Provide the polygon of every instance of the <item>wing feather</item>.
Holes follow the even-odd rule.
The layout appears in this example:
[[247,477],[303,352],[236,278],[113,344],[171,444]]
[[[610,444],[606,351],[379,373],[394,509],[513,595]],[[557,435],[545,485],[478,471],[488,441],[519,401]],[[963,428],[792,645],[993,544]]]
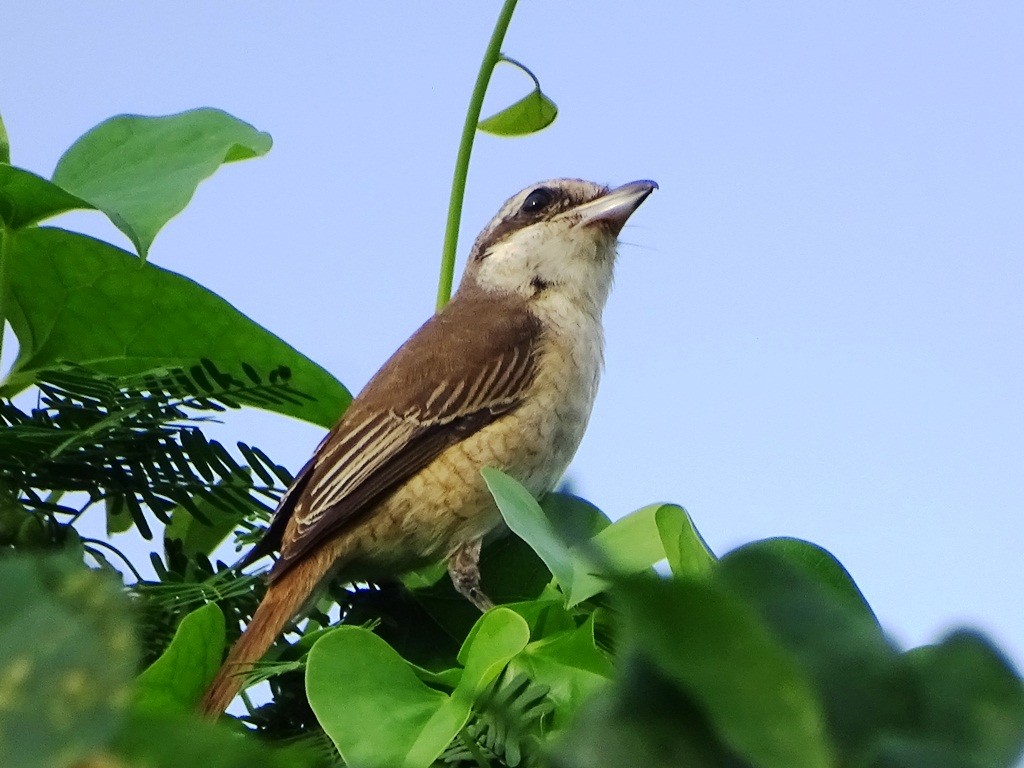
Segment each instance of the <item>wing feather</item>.
[[378,501],[453,445],[519,406],[535,374],[541,328],[522,302],[509,296],[503,306],[495,306],[495,297],[457,296],[442,313],[429,320],[383,367],[351,405],[349,411],[325,439],[304,472],[302,487],[294,493],[288,508],[281,507],[271,526],[278,536],[281,556],[270,575],[274,579],[348,524],[370,512]]

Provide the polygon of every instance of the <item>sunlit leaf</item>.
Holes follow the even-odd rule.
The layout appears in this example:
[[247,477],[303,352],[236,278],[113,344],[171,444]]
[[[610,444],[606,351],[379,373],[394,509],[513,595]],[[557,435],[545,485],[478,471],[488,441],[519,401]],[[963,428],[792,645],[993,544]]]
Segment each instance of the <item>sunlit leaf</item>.
[[537,88],[521,99],[490,117],[481,121],[478,125],[479,130],[496,135],[509,137],[526,135],[540,131],[550,125],[557,117],[558,109],[554,102]]
[[510,664],[510,670],[514,673],[523,671],[534,681],[549,687],[548,698],[556,705],[553,726],[560,727],[593,694],[608,683],[612,675],[612,663],[608,655],[598,648],[594,634],[594,614],[581,626],[552,634],[530,643]]
[[220,165],[265,154],[271,147],[271,136],[220,110],[204,108],[162,117],[123,115],[104,121],[79,138],[59,160],[53,176],[54,183],[105,212],[114,224],[132,240],[141,256],[145,257],[157,232],[186,206],[200,182],[214,173]]
[[589,540],[573,547],[571,551],[575,570],[568,605],[575,605],[604,590],[608,584],[608,578],[614,575],[635,574],[646,570],[666,558],[666,552],[660,531],[659,513],[662,521],[686,513],[679,507],[668,505],[654,504],[640,509],[616,521]]
[[700,535],[686,510],[678,505],[662,504],[656,511],[656,523],[669,566],[675,576],[700,577],[707,576],[711,571],[716,558]]
[[473,700],[482,689],[491,683],[512,656],[519,652],[529,640],[529,632],[523,619],[510,610],[497,608],[481,618],[460,652],[465,668],[451,697],[426,685],[409,664],[381,639],[367,630],[344,626],[322,637],[311,649],[306,671],[307,695],[317,718],[347,763],[374,768],[427,768],[468,721]]
[[334,422],[352,398],[333,376],[207,289],[178,274],[137,259],[105,242],[55,228],[31,228],[8,234],[9,283],[8,318],[19,342],[18,356],[2,389],[10,395],[33,383],[40,372],[70,361],[112,375],[137,375],[157,369],[189,368],[205,357],[214,361],[221,370],[238,378],[244,377],[243,363],[289,368],[293,388],[317,399],[309,402],[278,401],[261,407],[327,426]]
[[191,612],[182,619],[171,642],[158,659],[139,675],[136,684],[136,706],[147,711],[173,712],[191,712],[219,668],[225,640],[225,621],[223,613],[216,604],[211,603]]
[[540,557],[567,594],[571,592],[574,570],[573,557],[563,538],[556,530],[537,502],[523,486],[507,475],[492,468],[484,468],[481,472],[496,503],[510,529],[527,542]]
[[16,229],[67,211],[77,209],[91,209],[93,206],[43,178],[23,169],[0,163],[0,219],[10,229]]

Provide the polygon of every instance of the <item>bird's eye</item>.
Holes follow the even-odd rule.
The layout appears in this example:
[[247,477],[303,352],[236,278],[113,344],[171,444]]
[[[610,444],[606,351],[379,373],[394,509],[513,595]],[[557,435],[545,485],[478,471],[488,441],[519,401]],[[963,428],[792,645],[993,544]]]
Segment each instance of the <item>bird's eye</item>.
[[534,214],[539,212],[548,206],[552,201],[554,196],[551,190],[545,187],[541,187],[531,192],[526,198],[521,207],[521,212],[529,214]]

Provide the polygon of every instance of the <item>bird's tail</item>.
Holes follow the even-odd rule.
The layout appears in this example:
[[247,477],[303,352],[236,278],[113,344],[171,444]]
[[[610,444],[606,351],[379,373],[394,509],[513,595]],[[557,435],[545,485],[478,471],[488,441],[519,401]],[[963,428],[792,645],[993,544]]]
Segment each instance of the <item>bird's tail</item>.
[[323,557],[321,553],[315,553],[304,561],[294,566],[272,582],[247,627],[232,648],[198,706],[201,715],[214,719],[221,715],[242,687],[247,672],[260,660],[289,622],[300,610],[326,574],[331,565],[331,558]]

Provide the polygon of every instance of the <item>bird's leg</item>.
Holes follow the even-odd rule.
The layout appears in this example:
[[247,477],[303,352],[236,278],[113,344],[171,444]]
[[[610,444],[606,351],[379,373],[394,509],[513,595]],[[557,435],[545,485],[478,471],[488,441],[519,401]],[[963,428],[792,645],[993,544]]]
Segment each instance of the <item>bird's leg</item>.
[[495,605],[483,592],[480,586],[479,560],[482,543],[482,539],[478,538],[461,545],[452,551],[448,557],[447,564],[449,573],[454,587],[457,592],[468,600],[484,613]]

